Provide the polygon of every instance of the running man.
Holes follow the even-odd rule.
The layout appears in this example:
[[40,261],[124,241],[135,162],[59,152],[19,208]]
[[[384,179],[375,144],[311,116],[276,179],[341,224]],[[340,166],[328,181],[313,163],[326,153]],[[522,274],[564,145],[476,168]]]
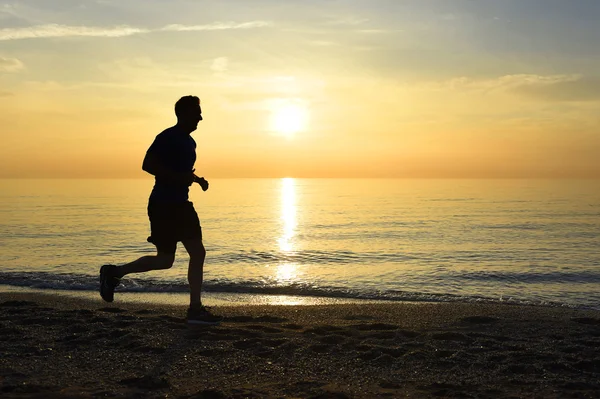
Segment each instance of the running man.
[[155,184],[148,201],[148,213],[152,235],[147,240],[156,246],[157,254],[152,256],[144,256],[130,263],[121,266],[105,265],[100,268],[100,295],[106,302],[114,301],[114,290],[119,284],[121,278],[128,274],[167,269],[171,268],[174,262],[177,243],[182,242],[190,257],[188,272],[188,278],[190,289],[190,306],[187,312],[187,319],[189,324],[218,324],[222,318],[211,313],[203,305],[201,299],[201,291],[203,280],[203,269],[206,252],[202,239],[202,231],[199,219],[192,202],[188,200],[189,187],[194,183],[198,183],[205,192],[209,187],[208,181],[194,174],[194,164],[196,160],[196,143],[190,134],[197,129],[198,122],[203,120],[199,98],[194,96],[184,96],[175,103],[175,112],[178,124],[165,130],[157,136],[148,150],[144,159],[142,169],[155,177]]

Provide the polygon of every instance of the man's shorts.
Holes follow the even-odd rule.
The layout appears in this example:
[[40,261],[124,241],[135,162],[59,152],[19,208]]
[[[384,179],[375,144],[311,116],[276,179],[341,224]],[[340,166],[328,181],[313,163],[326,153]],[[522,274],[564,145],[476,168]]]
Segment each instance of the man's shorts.
[[197,239],[202,240],[202,231],[199,219],[192,202],[188,202],[182,203],[170,203],[150,202],[148,205],[148,215],[150,220],[151,230],[151,235],[147,240],[155,245],[159,253],[166,253],[175,254],[176,250],[177,242],[190,239]]

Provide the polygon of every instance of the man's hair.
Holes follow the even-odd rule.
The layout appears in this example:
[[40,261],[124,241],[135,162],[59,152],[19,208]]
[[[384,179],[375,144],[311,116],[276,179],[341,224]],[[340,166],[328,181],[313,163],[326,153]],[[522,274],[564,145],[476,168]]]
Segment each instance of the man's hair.
[[200,99],[196,96],[189,95],[180,98],[175,105],[175,113],[177,117],[179,117],[185,114],[191,110],[195,110],[196,108],[200,106]]

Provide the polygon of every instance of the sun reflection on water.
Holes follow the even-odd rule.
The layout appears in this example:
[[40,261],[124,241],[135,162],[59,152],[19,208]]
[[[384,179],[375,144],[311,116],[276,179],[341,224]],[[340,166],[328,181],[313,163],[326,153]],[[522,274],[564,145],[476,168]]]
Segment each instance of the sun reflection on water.
[[289,252],[293,250],[293,244],[292,240],[295,235],[296,225],[297,227],[296,212],[296,196],[294,179],[290,178],[284,178],[281,182],[281,219],[283,223],[283,232],[281,236],[278,240],[280,251]]
[[294,279],[297,275],[297,266],[292,263],[282,263],[277,266],[277,268],[275,272],[276,274],[275,278],[280,282],[288,282]]
[[[282,252],[290,253],[294,250],[293,239],[296,233],[297,221],[296,192],[295,182],[293,178],[285,178],[281,180],[281,209],[282,233],[278,240],[279,247]],[[275,277],[278,281],[283,283],[295,280],[298,274],[297,265],[289,262],[283,262],[277,266],[275,273]]]

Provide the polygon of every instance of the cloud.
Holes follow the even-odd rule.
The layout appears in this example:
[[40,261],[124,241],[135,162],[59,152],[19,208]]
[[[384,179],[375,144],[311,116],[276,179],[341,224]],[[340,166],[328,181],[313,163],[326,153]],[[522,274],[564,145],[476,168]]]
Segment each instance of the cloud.
[[530,93],[543,93],[556,91],[563,87],[568,87],[572,85],[579,86],[586,80],[582,76],[577,74],[549,75],[523,74],[514,74],[512,75],[505,75],[490,79],[477,79],[465,77],[458,77],[451,80],[428,82],[418,85],[418,88],[427,91],[451,91],[484,92],[488,93],[495,92],[509,92],[521,94]]
[[571,102],[600,101],[600,78],[586,77],[579,77],[576,79],[568,80],[552,83],[554,84],[534,85],[529,85],[518,87],[515,91],[520,94],[547,101]]
[[208,31],[257,28],[269,26],[271,23],[264,21],[251,21],[242,23],[230,22],[216,22],[211,24],[201,25],[185,25],[175,24],[153,29],[135,27],[124,25],[112,27],[98,27],[76,26],[53,24],[35,26],[23,28],[8,28],[0,29],[0,41],[40,38],[75,37],[121,37],[154,32],[178,32],[201,31]]
[[327,24],[332,25],[350,25],[352,26],[365,24],[365,23],[369,22],[369,19],[350,16],[351,17],[339,18],[338,18],[328,21]]
[[16,72],[22,70],[24,66],[22,62],[19,60],[14,58],[10,58],[0,57],[0,72]]
[[[359,33],[370,34],[376,34],[385,33],[389,33],[390,31],[382,29],[363,29],[355,31]],[[400,32],[402,31],[397,31]]]
[[336,46],[339,44],[335,42],[327,40],[313,40],[308,43],[315,46],[323,47]]
[[211,65],[211,70],[212,70],[217,73],[223,73],[227,71],[228,69],[229,61],[227,57],[220,57],[215,59],[214,59]]
[[548,75],[524,74],[517,74],[498,77],[494,79],[480,80],[463,77],[432,85],[435,88],[487,92],[503,92],[510,93],[546,101],[571,102],[600,100],[600,78],[594,77],[588,77],[578,74]]
[[0,91],[0,97],[9,97],[14,95],[14,93],[6,91]]
[[206,31],[219,30],[242,29],[247,29],[264,27],[272,25],[271,23],[266,21],[252,21],[248,22],[241,23],[229,22],[217,22],[212,24],[202,25],[184,25],[176,24],[168,25],[162,28],[158,29],[158,31]]
[[574,81],[580,78],[580,75],[546,75],[524,74],[514,74],[501,76],[491,79],[476,79],[465,77],[460,77],[440,82],[429,83],[425,85],[432,88],[449,89],[463,89],[486,90],[508,90],[528,86],[546,86],[564,82]]

